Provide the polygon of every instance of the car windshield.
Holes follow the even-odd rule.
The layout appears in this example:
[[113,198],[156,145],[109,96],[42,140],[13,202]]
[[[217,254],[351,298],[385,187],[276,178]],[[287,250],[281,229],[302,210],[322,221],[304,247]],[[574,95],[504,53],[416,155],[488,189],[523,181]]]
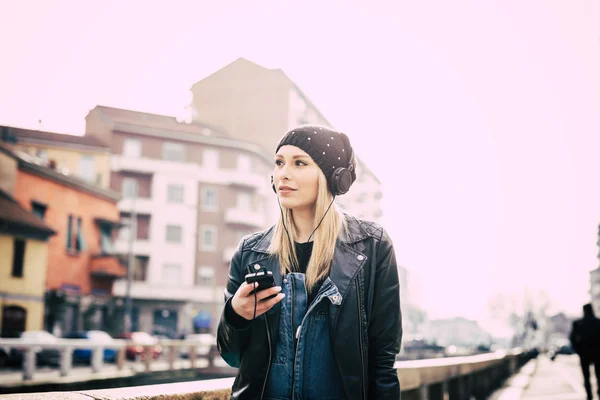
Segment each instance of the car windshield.
[[89,331],[87,335],[88,339],[95,342],[100,343],[111,343],[113,342],[113,338],[107,333],[103,331]]
[[42,343],[53,343],[58,340],[55,336],[45,331],[26,331],[21,334],[21,339],[26,340],[30,340]]

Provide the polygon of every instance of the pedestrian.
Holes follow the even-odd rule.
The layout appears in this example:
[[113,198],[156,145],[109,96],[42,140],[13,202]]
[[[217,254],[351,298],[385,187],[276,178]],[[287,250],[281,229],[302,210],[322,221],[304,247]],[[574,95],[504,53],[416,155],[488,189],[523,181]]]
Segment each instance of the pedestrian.
[[600,319],[596,318],[591,304],[585,304],[583,308],[584,317],[573,322],[572,330],[570,336],[571,345],[574,351],[579,355],[584,381],[584,385],[588,400],[593,399],[590,378],[590,365],[593,364],[596,377],[596,385],[598,388],[598,395],[600,399]]
[[[275,164],[271,180],[280,208],[280,218],[272,228],[244,237],[232,258],[225,295],[226,300],[217,335],[218,351],[228,364],[239,369],[232,388],[231,399],[379,399],[399,399],[400,387],[394,363],[400,348],[402,332],[398,274],[393,245],[387,233],[378,224],[358,219],[341,211],[335,202],[336,197],[347,192],[356,178],[356,161],[349,139],[345,134],[326,127],[308,125],[293,129],[285,134],[275,150]],[[274,277],[274,286],[261,291],[245,281],[245,276],[254,272]]]

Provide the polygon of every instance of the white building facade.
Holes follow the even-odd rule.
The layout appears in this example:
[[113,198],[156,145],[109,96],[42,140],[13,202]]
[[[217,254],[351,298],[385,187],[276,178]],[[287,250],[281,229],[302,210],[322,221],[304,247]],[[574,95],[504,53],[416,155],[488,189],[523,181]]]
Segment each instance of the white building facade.
[[[229,137],[216,129],[197,124],[178,123],[174,118],[98,106],[87,115],[87,134],[99,136],[111,144],[111,187],[124,195],[119,204],[122,222],[127,225],[121,231],[116,243],[117,251],[127,263],[131,246],[135,261],[134,276],[130,291],[133,302],[132,329],[173,337],[192,332],[214,331],[223,306],[223,294],[232,253],[243,236],[271,225],[276,220],[278,208],[272,206],[275,199],[270,187],[269,178],[272,161],[259,146]],[[124,302],[127,295],[127,281],[122,280],[115,283],[113,293]],[[137,228],[131,241],[131,223],[135,208]]]

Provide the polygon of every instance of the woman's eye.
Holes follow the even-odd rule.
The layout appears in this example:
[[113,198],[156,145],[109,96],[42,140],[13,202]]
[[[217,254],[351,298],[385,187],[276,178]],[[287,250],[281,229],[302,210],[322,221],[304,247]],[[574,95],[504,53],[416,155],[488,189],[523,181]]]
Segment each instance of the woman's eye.
[[284,163],[280,160],[276,160],[275,163],[275,165],[279,166],[283,164]]
[[305,162],[301,161],[297,160],[299,161],[296,161],[296,166],[302,166],[307,165]]

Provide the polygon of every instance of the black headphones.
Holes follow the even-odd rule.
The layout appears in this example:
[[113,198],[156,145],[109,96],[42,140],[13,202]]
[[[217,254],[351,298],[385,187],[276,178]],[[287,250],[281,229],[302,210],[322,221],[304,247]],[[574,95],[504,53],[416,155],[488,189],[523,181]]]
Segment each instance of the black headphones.
[[[336,168],[330,180],[328,180],[329,191],[335,196],[342,195],[348,192],[349,189],[356,179],[355,162],[356,164],[354,152],[346,135],[343,135],[343,139],[348,149],[350,149],[351,154],[348,165],[347,167],[340,167]],[[273,177],[271,174],[271,183],[273,191],[277,193],[276,189],[274,185]]]

